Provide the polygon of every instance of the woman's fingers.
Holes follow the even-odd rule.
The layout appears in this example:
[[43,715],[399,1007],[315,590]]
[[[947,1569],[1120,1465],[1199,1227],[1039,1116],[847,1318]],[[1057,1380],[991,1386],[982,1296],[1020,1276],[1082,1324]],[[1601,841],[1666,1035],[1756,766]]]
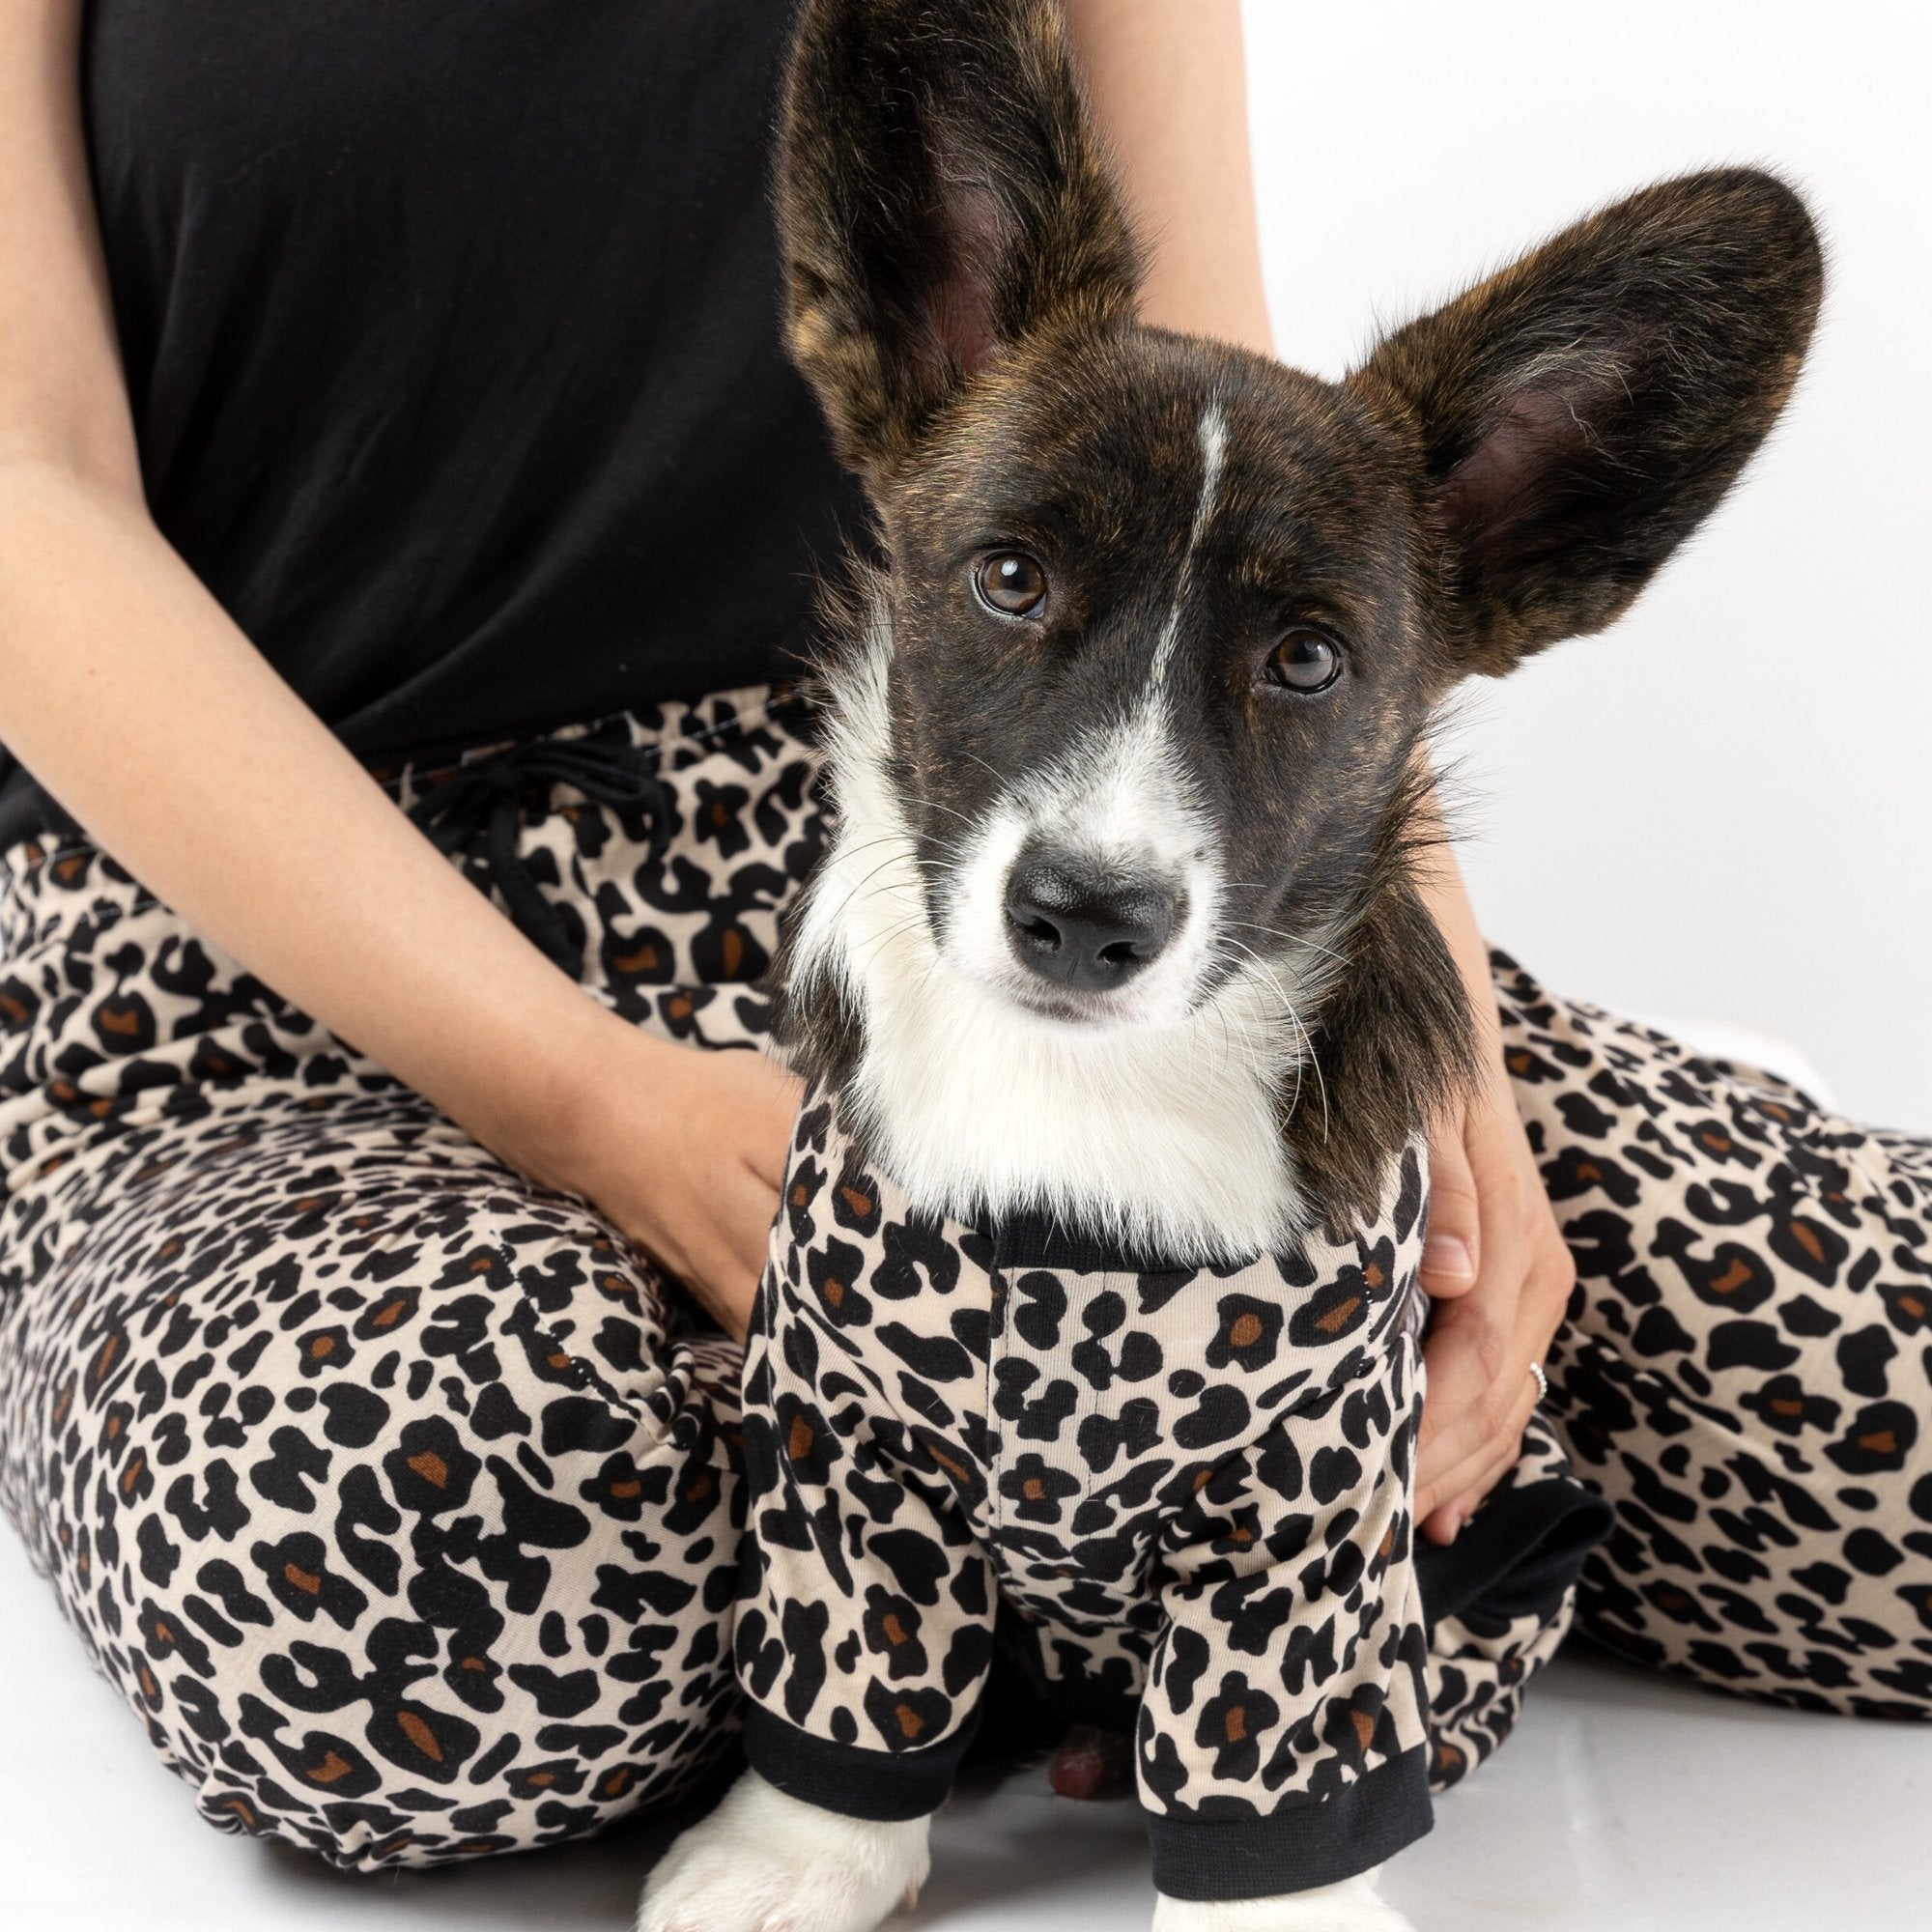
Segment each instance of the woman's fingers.
[[1422,1288],[1433,1299],[1464,1295],[1476,1286],[1482,1264],[1481,1206],[1464,1139],[1466,1113],[1460,1105],[1444,1116],[1432,1135],[1429,1153],[1430,1192],[1427,1233],[1420,1266]]
[[1529,1364],[1542,1365],[1563,1315],[1575,1278],[1575,1264],[1561,1240],[1539,1250],[1521,1298],[1521,1325],[1517,1352],[1521,1358],[1522,1377],[1492,1463],[1446,1505],[1442,1518],[1450,1537],[1514,1465],[1520,1453],[1521,1436],[1540,1399],[1541,1386]]
[[621,1137],[608,1185],[596,1191],[597,1204],[731,1336],[745,1337],[767,1250],[802,1086],[796,1078],[762,1054],[742,1051],[705,1052],[682,1048],[653,1063],[654,1081],[625,1087],[635,1097],[635,1132]]
[[1450,1542],[1476,1503],[1513,1464],[1538,1391],[1525,1358],[1518,1378],[1484,1378],[1484,1386],[1443,1433],[1449,1438],[1448,1461],[1435,1479],[1418,1490],[1416,1516],[1425,1535],[1439,1543]]
[[697,1185],[672,1185],[668,1178],[650,1191],[651,1226],[639,1225],[640,1217],[620,1219],[630,1236],[661,1270],[672,1277],[733,1339],[744,1341],[766,1256],[778,1197],[777,1188],[744,1159],[723,1155]]
[[700,1300],[727,1334],[742,1342],[748,1333],[757,1287],[766,1261],[777,1200],[777,1187],[753,1166],[728,1161],[721,1165],[718,1180],[721,1193],[718,1223],[706,1278],[698,1292]]
[[[756,1060],[760,1070],[755,1122],[748,1122],[747,1153],[753,1171],[769,1191],[772,1207],[782,1183],[794,1124],[804,1092],[801,1080],[762,1055]],[[765,1214],[768,1232],[771,1212]]]
[[[1532,1263],[1523,1218],[1512,1211],[1504,1185],[1492,1182],[1482,1200],[1486,1233],[1477,1278],[1447,1296],[1435,1297],[1425,1353],[1428,1380],[1418,1464],[1418,1484],[1426,1490],[1471,1461],[1501,1423],[1501,1413],[1483,1414],[1483,1406],[1509,1374],[1522,1314],[1522,1290]],[[1473,1167],[1465,1151],[1459,1160],[1441,1161],[1452,1190],[1472,1186]],[[1435,1155],[1432,1154],[1430,1226],[1435,1222]],[[1438,1504],[1458,1492],[1451,1488],[1435,1497]]]
[[[1459,1116],[1460,1137],[1443,1129],[1432,1144],[1430,1231],[1420,1275],[1435,1305],[1425,1351],[1428,1383],[1417,1466],[1417,1520],[1430,1539],[1446,1543],[1515,1462],[1537,1391],[1529,1364],[1542,1360],[1562,1319],[1576,1272],[1499,1064],[1494,1077]],[[1479,1222],[1481,1238],[1472,1245],[1474,1280],[1462,1279],[1452,1270],[1466,1228]],[[1430,1250],[1439,1227],[1450,1241],[1433,1267]]]
[[1535,1408],[1538,1390],[1534,1379],[1525,1371],[1522,1389],[1495,1444],[1493,1456],[1467,1487],[1435,1513],[1434,1521],[1423,1526],[1433,1541],[1450,1543],[1492,1490],[1510,1473],[1520,1460],[1522,1435]]
[[1510,1425],[1518,1392],[1509,1379],[1510,1338],[1486,1304],[1471,1298],[1441,1305],[1425,1347],[1427,1388],[1418,1458],[1415,1506],[1417,1519],[1438,1541],[1447,1539],[1444,1507],[1465,1492],[1496,1455]]
[[1520,1236],[1491,1245],[1491,1265],[1475,1293],[1440,1305],[1424,1350],[1429,1382],[1417,1471],[1417,1518],[1430,1539],[1444,1543],[1513,1463],[1539,1390],[1529,1364],[1542,1361],[1561,1319],[1575,1267],[1552,1225],[1552,1239],[1533,1246]]
[[1437,1302],[1425,1350],[1427,1387],[1417,1465],[1417,1518],[1437,1541],[1446,1541],[1454,1526],[1449,1510],[1520,1436],[1516,1414],[1539,1339],[1525,1328],[1525,1283],[1533,1263],[1521,1224],[1514,1215],[1495,1216],[1478,1283],[1465,1293]]

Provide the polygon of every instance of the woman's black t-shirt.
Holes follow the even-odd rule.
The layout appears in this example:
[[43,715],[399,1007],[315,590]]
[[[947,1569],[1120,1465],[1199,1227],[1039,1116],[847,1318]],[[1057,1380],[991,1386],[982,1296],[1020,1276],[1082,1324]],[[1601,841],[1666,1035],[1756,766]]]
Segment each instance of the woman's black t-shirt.
[[[782,355],[769,146],[793,0],[90,0],[81,72],[93,176],[149,504],[160,529],[277,668],[354,751],[369,758],[513,737],[771,676],[797,660],[810,623],[813,580],[861,518],[856,489],[835,463],[807,390]],[[0,846],[50,815],[28,776],[0,753]]]

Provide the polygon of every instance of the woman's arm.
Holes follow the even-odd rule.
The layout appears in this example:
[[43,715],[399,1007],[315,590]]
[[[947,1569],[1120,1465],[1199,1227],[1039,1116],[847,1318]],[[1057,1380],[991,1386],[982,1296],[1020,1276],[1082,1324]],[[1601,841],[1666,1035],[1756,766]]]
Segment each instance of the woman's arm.
[[788,1082],[753,1056],[700,1056],[639,1034],[582,996],[440,857],[256,651],[160,536],[146,513],[82,145],[76,74],[80,0],[14,0],[0,12],[0,737],[95,838],[158,895],[274,988],[407,1081],[493,1149],[539,1179],[588,1194],[742,1328],[776,1195],[792,1100]]
[[[1559,1321],[1575,1275],[1510,1094],[1485,947],[1456,863],[1445,845],[1435,854],[1421,885],[1460,968],[1483,1043],[1483,1076],[1476,1094],[1432,1130],[1431,1233],[1422,1280],[1438,1304],[1427,1350],[1430,1385],[1418,1463],[1417,1515],[1432,1537],[1444,1542],[1515,1460],[1535,1389],[1527,1364],[1540,1360]],[[1141,306],[1147,321],[1272,353],[1254,209],[1238,0],[1063,0],[1078,64],[1151,261]]]
[[1417,1465],[1416,1520],[1433,1541],[1449,1543],[1471,1511],[1513,1465],[1538,1391],[1528,1365],[1545,1357],[1575,1285],[1576,1271],[1515,1104],[1484,940],[1453,852],[1447,841],[1430,850],[1418,884],[1461,971],[1478,1030],[1480,1076],[1473,1092],[1432,1125],[1429,1225],[1421,1274],[1435,1308],[1425,1350],[1430,1385]]
[[1126,197],[1129,213],[1150,256],[1139,307],[1146,321],[1178,331],[1213,335],[1270,355],[1274,354],[1258,241],[1248,127],[1241,18],[1238,0],[1062,0],[1084,88]]

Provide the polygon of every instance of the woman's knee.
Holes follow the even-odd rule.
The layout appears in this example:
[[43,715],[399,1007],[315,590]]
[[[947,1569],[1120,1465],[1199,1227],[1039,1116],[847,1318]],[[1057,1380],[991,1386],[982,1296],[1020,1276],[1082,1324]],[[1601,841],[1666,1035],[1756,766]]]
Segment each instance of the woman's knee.
[[166,1754],[198,1786],[203,1814],[226,1829],[281,1835],[351,1866],[427,1862],[573,1836],[691,1783],[722,1746],[732,1703],[726,1627],[735,1582],[734,1475],[721,1432],[645,1422],[602,1395],[534,1383],[507,1362],[464,1414],[437,1388],[353,1389],[265,1423],[246,1450],[140,1478],[95,1533],[128,1591],[117,1612],[110,1584],[94,1601],[108,1647],[125,1652],[124,1685]]
[[350,1294],[238,1295],[229,1286],[202,1300],[102,1324],[77,1343],[69,1374],[48,1379],[47,1460],[37,1475],[45,1547],[70,1611],[166,1757],[198,1788],[201,1811],[223,1829],[281,1836],[349,1866],[428,1862],[572,1836],[690,1785],[724,1746],[733,1703],[726,1631],[736,1579],[735,1354],[724,1343],[668,1343],[639,1301],[655,1289],[627,1257],[553,1242],[513,1268],[486,1227],[465,1257]]

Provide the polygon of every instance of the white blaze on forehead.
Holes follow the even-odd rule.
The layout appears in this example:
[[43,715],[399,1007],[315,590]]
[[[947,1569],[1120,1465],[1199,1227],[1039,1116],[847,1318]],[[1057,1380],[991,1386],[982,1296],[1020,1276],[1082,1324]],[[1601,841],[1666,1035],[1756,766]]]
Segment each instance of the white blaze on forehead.
[[1178,580],[1175,597],[1154,654],[1150,681],[1153,689],[1164,687],[1190,588],[1195,554],[1214,509],[1223,467],[1228,427],[1218,403],[1210,402],[1200,418],[1197,434],[1203,460],[1203,482]]

